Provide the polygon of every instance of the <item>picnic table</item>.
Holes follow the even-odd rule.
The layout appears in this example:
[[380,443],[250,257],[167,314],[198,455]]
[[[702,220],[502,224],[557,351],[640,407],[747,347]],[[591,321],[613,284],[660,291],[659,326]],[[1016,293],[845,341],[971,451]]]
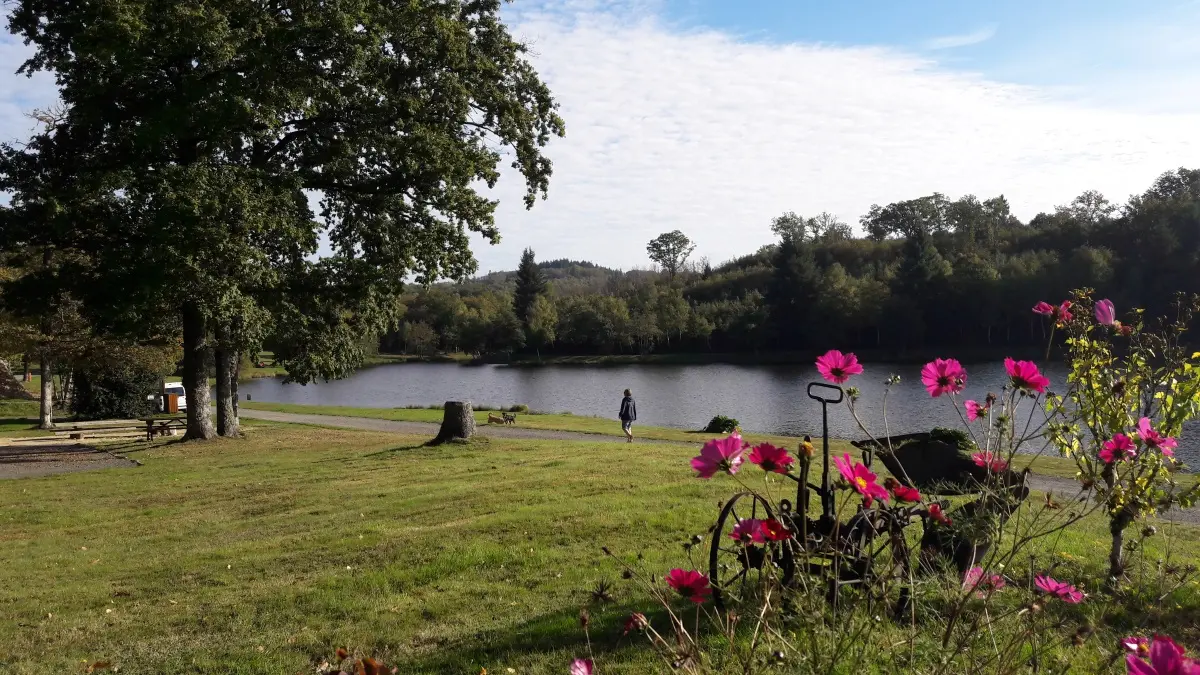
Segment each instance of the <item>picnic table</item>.
[[181,416],[143,418],[146,424],[147,441],[153,440],[154,435],[166,435],[175,429],[181,429],[186,430],[186,415],[179,415]]

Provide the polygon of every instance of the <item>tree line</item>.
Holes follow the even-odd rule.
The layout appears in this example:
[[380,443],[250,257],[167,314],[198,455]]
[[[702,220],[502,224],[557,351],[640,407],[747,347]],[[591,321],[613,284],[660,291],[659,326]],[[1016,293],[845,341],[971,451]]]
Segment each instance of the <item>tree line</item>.
[[1118,205],[1092,190],[1024,223],[1013,215],[1004,196],[982,200],[970,194],[954,200],[939,194],[872,207],[859,220],[860,237],[850,225],[825,212],[808,218],[789,211],[770,223],[778,241],[757,251],[713,267],[705,261],[688,261],[693,245],[682,232],[665,233],[648,244],[648,254],[661,272],[622,272],[569,261],[535,264],[533,251],[526,250],[516,274],[496,274],[462,283],[436,285],[405,294],[403,324],[383,338],[382,348],[388,351],[553,354],[629,354],[659,352],[751,352],[825,349],[834,346],[896,353],[920,348],[1030,348],[1044,344],[1046,325],[1030,310],[1039,300],[1062,300],[1074,288],[1092,288],[1121,307],[1145,307],[1150,315],[1165,315],[1176,292],[1200,292],[1200,170],[1178,169],[1163,174],[1145,191]]

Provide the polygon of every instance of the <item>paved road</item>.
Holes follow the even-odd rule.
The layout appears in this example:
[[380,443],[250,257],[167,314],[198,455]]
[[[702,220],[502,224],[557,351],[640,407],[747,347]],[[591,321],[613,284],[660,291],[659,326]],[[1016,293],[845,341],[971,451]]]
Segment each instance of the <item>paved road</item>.
[[[417,435],[425,435],[431,438],[437,434],[440,425],[432,423],[395,421],[357,417],[286,413],[260,410],[240,409],[241,417],[265,420]],[[623,443],[624,439],[620,437],[576,432],[543,430],[487,425],[478,425],[477,431],[480,435],[492,437],[564,440],[579,440],[593,442]],[[1030,479],[1030,488],[1043,492],[1052,492],[1058,501],[1068,500],[1078,494],[1079,485],[1074,479],[1033,475]],[[1167,520],[1200,524],[1200,508],[1193,508],[1184,511],[1174,510],[1167,514]],[[694,445],[688,443],[668,441],[647,441],[649,442]]]

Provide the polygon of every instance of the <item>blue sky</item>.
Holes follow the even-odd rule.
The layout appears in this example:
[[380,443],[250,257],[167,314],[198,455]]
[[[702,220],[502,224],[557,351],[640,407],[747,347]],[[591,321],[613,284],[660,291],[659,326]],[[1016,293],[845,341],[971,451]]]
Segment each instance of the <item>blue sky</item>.
[[[1195,86],[1197,71],[1193,59],[1200,57],[1200,0],[1011,0],[890,0],[665,0],[658,9],[663,20],[678,29],[715,28],[748,40],[780,44],[799,42],[852,46],[887,46],[927,56],[944,67],[973,72],[1012,83],[1039,86],[1124,107],[1178,111],[1198,101],[1190,91],[1176,102],[1165,85],[1183,77]],[[1127,90],[1136,90],[1139,96],[1126,96]]]
[[[472,246],[482,272],[515,268],[523,247],[532,246],[540,259],[568,257],[626,269],[649,266],[644,244],[659,233],[680,228],[697,243],[696,255],[717,263],[771,243],[770,221],[786,210],[810,216],[826,210],[854,225],[871,206],[941,192],[951,197],[1004,195],[1022,220],[1065,203],[1086,190],[1099,190],[1117,203],[1145,190],[1162,171],[1200,163],[1200,0],[1013,0],[517,0],[502,10],[513,33],[531,46],[530,58],[559,101],[568,133],[545,148],[555,167],[548,199],[525,211],[520,177],[506,167],[492,192],[503,242],[493,247],[476,238]],[[34,126],[22,113],[55,100],[53,78],[11,75],[30,51],[17,40],[0,38],[0,138],[25,138]]]

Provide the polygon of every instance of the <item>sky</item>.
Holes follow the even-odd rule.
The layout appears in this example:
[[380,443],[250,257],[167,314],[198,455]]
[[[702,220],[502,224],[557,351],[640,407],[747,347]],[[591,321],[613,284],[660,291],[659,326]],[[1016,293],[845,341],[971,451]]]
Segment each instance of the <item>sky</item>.
[[[522,249],[532,247],[540,259],[577,258],[623,269],[650,267],[645,244],[658,233],[680,229],[697,243],[695,255],[719,263],[771,243],[770,220],[788,210],[809,216],[826,210],[855,225],[870,206],[940,192],[952,197],[1005,195],[1023,220],[1096,188],[1118,203],[1145,190],[1161,172],[1200,163],[1200,0],[904,0],[517,0],[502,11],[514,35],[530,44],[531,59],[559,102],[568,133],[544,150],[555,165],[548,198],[525,210],[521,177],[509,168],[489,196],[499,200],[496,216],[503,240],[495,247],[476,237],[472,246],[482,272],[515,268]],[[55,99],[52,78],[12,75],[29,49],[8,35],[0,40],[0,139],[28,136],[34,124],[22,114]]]

